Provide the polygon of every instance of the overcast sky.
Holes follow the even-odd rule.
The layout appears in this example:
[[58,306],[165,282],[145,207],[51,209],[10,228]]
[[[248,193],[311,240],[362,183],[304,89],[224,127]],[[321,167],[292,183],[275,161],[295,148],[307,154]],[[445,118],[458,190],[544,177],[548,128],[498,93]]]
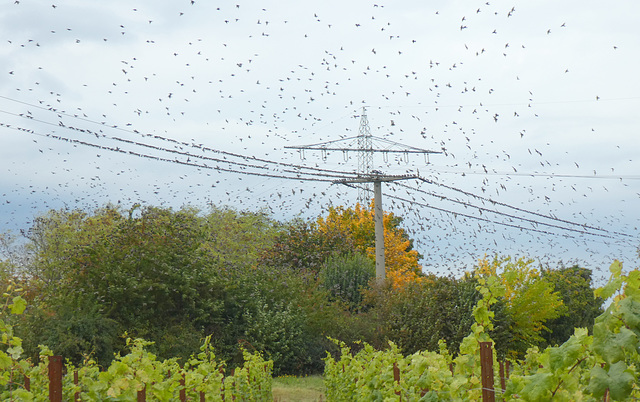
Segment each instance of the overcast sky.
[[374,147],[389,149],[413,147],[444,152],[428,157],[398,153],[375,156],[374,167],[386,174],[418,174],[429,181],[410,180],[384,185],[384,208],[403,217],[421,255],[425,271],[458,275],[486,253],[530,257],[552,265],[577,261],[604,277],[613,258],[622,259],[626,268],[638,267],[640,174],[638,130],[640,119],[640,80],[637,73],[640,56],[640,4],[636,1],[400,1],[372,3],[365,1],[238,1],[234,2],[170,1],[22,1],[5,1],[0,9],[0,167],[0,231],[27,229],[34,217],[52,208],[95,208],[110,203],[206,208],[209,203],[254,211],[264,209],[278,219],[315,218],[332,205],[354,205],[358,190],[330,182],[358,170],[357,152],[296,151],[284,147],[332,142],[335,147],[355,148],[355,141],[343,140],[357,135],[364,105],[373,136],[402,144],[391,148],[388,142],[374,141]]

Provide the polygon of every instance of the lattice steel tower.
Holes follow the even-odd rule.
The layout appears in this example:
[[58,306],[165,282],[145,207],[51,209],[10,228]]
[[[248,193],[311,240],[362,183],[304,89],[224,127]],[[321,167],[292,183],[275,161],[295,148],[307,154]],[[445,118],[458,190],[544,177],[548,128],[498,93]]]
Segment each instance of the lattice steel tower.
[[[363,206],[368,207],[373,197],[374,189],[371,184],[380,181],[380,177],[388,177],[374,168],[374,153],[381,153],[385,158],[390,154],[404,154],[407,159],[410,154],[423,154],[428,165],[428,155],[443,153],[439,151],[429,150],[406,145],[388,139],[372,136],[365,107],[363,106],[358,135],[354,136],[307,145],[284,146],[288,149],[297,149],[302,153],[306,150],[316,150],[321,151],[324,159],[329,151],[339,151],[346,155],[350,152],[358,152],[358,165],[356,173],[357,177],[353,183],[358,183],[358,202]],[[395,180],[399,177],[406,178],[405,176],[388,176]],[[374,140],[376,145],[374,149]]]
[[[360,121],[359,133],[357,139],[358,149],[361,150],[358,154],[358,168],[357,172],[360,177],[369,177],[371,173],[373,165],[373,150],[372,137],[366,112],[366,107],[363,106]],[[363,185],[358,188],[358,202],[364,206],[368,206],[370,202],[371,192],[371,183],[363,183]]]

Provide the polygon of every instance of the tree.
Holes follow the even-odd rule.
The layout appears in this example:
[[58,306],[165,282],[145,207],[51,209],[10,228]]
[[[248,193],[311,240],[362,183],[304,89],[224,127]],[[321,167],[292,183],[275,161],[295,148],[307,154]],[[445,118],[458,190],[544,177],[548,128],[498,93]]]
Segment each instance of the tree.
[[[181,350],[187,356],[197,348],[200,338],[213,327],[220,312],[219,294],[223,291],[211,270],[207,269],[207,260],[200,247],[205,239],[198,211],[186,208],[175,212],[169,209],[146,207],[139,210],[135,207],[128,211],[128,217],[116,208],[108,207],[91,215],[80,211],[53,211],[37,221],[30,234],[33,257],[29,271],[38,289],[34,311],[26,316],[30,321],[25,337],[30,344],[47,343],[58,353],[64,353],[66,357],[79,361],[83,353],[105,351],[98,358],[110,360],[110,351],[118,351],[123,345],[118,336],[126,330],[133,336],[154,340],[159,351]],[[168,344],[177,340],[171,334],[179,331],[185,331],[176,344]]]
[[[317,276],[327,259],[335,255],[361,253],[375,261],[375,229],[373,203],[369,210],[356,203],[355,208],[331,207],[326,217],[320,217],[314,222],[295,220],[284,226],[272,247],[266,250],[260,257],[259,263],[274,267],[293,268],[297,270],[307,270]],[[421,280],[422,268],[418,262],[421,257],[417,251],[413,250],[412,241],[400,225],[403,219],[385,211],[383,216],[386,275],[396,287],[406,283]]]
[[237,211],[229,207],[221,208],[212,206],[207,214],[203,216],[201,229],[205,235],[201,248],[209,258],[227,265],[244,266],[250,266],[257,263],[261,253],[275,244],[280,225],[272,219],[264,212]]
[[353,240],[343,231],[333,229],[325,231],[320,231],[316,223],[296,219],[288,223],[281,228],[271,247],[261,253],[258,264],[272,267],[276,267],[298,271],[307,271],[317,276],[327,259],[336,254],[352,253],[354,249]]
[[603,311],[603,298],[593,296],[595,290],[592,286],[592,270],[575,265],[570,267],[561,267],[557,269],[546,269],[542,271],[542,277],[549,281],[554,287],[554,291],[559,293],[562,299],[564,307],[559,317],[550,320],[545,324],[549,330],[542,335],[548,345],[561,345],[574,333],[574,328],[587,328],[591,334],[595,320]]
[[[420,255],[412,246],[412,241],[408,236],[404,229],[400,227],[402,219],[389,212],[384,212],[383,217],[386,275],[394,285],[400,287],[407,283],[421,280],[422,274],[422,267],[418,262]],[[373,201],[369,209],[362,207],[358,202],[354,208],[336,207],[331,207],[327,216],[317,218],[318,232],[325,234],[336,232],[344,233],[346,237],[350,239],[355,249],[360,252],[365,253],[375,261],[375,215]]]
[[317,373],[322,371],[323,365],[322,359],[330,345],[326,336],[337,337],[344,333],[342,321],[346,313],[343,309],[343,304],[332,302],[327,291],[322,288],[316,280],[310,280],[309,276],[294,269],[258,265],[241,269],[225,270],[224,320],[214,332],[214,344],[219,355],[231,362],[238,362],[241,357],[238,347],[238,343],[247,348],[263,351],[267,357],[274,359],[274,373],[285,374]]
[[[258,349],[274,359],[274,370],[278,373],[320,372],[323,359],[329,346],[326,337],[353,332],[345,323],[343,304],[330,301],[329,292],[321,287],[315,279],[299,269],[267,266],[256,262],[266,247],[276,247],[277,235],[285,230],[265,215],[214,208],[208,214],[186,207],[176,211],[168,208],[134,206],[129,211],[109,206],[94,212],[60,210],[52,211],[36,220],[29,233],[29,260],[26,269],[33,297],[20,329],[27,354],[36,357],[38,344],[45,344],[55,352],[78,363],[85,354],[91,354],[101,364],[110,363],[114,353],[125,349],[123,333],[155,342],[151,348],[158,356],[186,358],[198,349],[201,339],[209,335],[218,355],[232,366],[241,362],[241,347]],[[301,247],[299,256],[305,256]]]
[[554,286],[533,267],[533,260],[522,257],[514,260],[510,257],[495,257],[491,262],[486,258],[480,260],[475,270],[476,274],[480,277],[497,276],[502,286],[503,293],[499,298],[503,299],[506,306],[506,310],[512,320],[510,331],[514,337],[509,346],[509,354],[513,357],[521,357],[529,347],[541,344],[544,340],[541,332],[549,330],[544,324],[562,315],[563,303],[558,292],[554,292]]

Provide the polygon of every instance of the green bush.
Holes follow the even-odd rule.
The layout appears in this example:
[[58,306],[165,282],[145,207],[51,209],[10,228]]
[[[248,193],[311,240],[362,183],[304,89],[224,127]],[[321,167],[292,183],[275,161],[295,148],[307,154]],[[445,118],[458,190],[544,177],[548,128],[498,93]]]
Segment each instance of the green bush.
[[82,362],[85,355],[91,355],[103,364],[109,364],[113,358],[117,347],[123,340],[119,337],[120,332],[118,323],[102,314],[98,306],[89,302],[82,303],[71,302],[56,307],[55,311],[44,308],[37,308],[30,306],[26,314],[21,317],[20,325],[16,328],[16,332],[23,340],[23,345],[28,357],[37,360],[39,345],[48,345],[54,353],[63,356],[76,364]]
[[257,350],[264,352],[267,358],[274,361],[274,374],[278,376],[281,372],[292,373],[309,363],[307,355],[307,344],[305,334],[305,319],[304,312],[298,307],[290,303],[277,303],[270,306],[266,303],[259,303],[256,311],[245,311],[243,317],[246,327],[244,332],[245,340]]
[[342,254],[334,255],[328,258],[320,272],[319,279],[321,286],[328,290],[333,300],[340,300],[347,304],[352,311],[360,309],[362,305],[363,297],[362,290],[368,287],[370,280],[375,277],[375,262],[363,254],[355,252],[356,253]]

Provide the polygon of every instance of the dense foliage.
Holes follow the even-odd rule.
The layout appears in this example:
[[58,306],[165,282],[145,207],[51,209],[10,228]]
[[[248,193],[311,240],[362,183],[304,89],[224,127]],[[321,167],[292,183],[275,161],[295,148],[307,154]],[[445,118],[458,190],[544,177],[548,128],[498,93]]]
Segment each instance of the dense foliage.
[[[474,322],[473,309],[477,302],[483,295],[477,290],[478,280],[472,275],[468,274],[462,278],[427,276],[424,281],[407,284],[400,292],[389,286],[379,288],[367,293],[367,301],[376,307],[372,314],[388,337],[392,341],[407,355],[423,350],[437,351],[441,340],[445,342],[450,353],[456,354],[464,337],[468,335]],[[504,301],[500,299],[494,306],[494,328],[491,332],[492,339],[496,340],[499,353],[505,355],[514,335],[510,331],[512,318],[507,314]]]
[[494,276],[498,278],[502,289],[497,297],[504,302],[507,313],[511,319],[509,331],[512,335],[508,347],[511,357],[522,357],[529,346],[541,344],[544,340],[542,334],[549,329],[545,325],[547,321],[558,318],[562,312],[563,302],[558,292],[554,292],[554,287],[533,265],[533,260],[524,258],[513,259],[509,257],[501,258],[496,257],[491,261],[485,258],[479,261],[476,271],[480,277]]
[[319,232],[315,223],[298,220],[293,220],[279,232],[273,245],[261,253],[259,264],[261,265],[297,271],[307,271],[317,274],[322,268],[326,260],[333,255],[347,254],[354,251],[354,244],[345,232],[335,230]]
[[[275,222],[264,214],[215,207],[205,212],[187,207],[180,209],[135,206],[129,210],[110,205],[93,212],[61,210],[53,211],[36,218],[24,244],[11,248],[8,236],[0,236],[2,283],[18,282],[29,305],[24,314],[10,319],[26,355],[36,362],[42,344],[78,365],[90,358],[105,368],[118,356],[129,352],[126,338],[143,338],[153,342],[144,348],[160,359],[175,358],[184,365],[208,336],[218,358],[233,367],[243,364],[243,349],[260,352],[273,361],[274,374],[322,372],[326,352],[337,353],[339,348],[326,337],[338,338],[354,350],[362,348],[360,340],[382,349],[392,340],[403,353],[440,350],[440,339],[455,357],[474,323],[473,307],[483,297],[477,286],[491,276],[500,284],[493,307],[494,320],[489,334],[496,342],[499,356],[523,357],[526,348],[551,342],[544,327],[558,333],[557,344],[567,331],[555,320],[563,315],[574,317],[588,305],[596,311],[602,300],[590,301],[589,270],[579,270],[580,278],[574,278],[570,272],[546,270],[539,274],[527,259],[482,261],[461,279],[420,274],[417,256],[398,216],[385,214],[388,249],[389,280],[379,285],[370,279],[374,276],[371,209],[361,208],[335,208],[315,222]],[[531,305],[539,306],[536,311],[526,310]]]
[[[260,354],[253,354],[243,351],[244,364],[225,376],[225,364],[217,360],[207,336],[200,349],[200,353],[194,354],[182,365],[175,359],[161,360],[145,349],[152,344],[141,339],[126,338],[127,353],[123,355],[118,354],[108,367],[101,367],[89,357],[78,367],[68,361],[62,381],[62,400],[104,401],[109,400],[140,400],[138,393],[142,392],[152,400],[165,401],[177,400],[182,392],[189,400],[205,398],[209,400],[266,400],[271,398],[272,361],[265,361]],[[23,314],[27,302],[19,295],[23,290],[10,283],[2,297],[2,308],[0,312],[0,338],[7,351],[0,351],[0,396],[2,400],[39,401],[49,400],[50,390],[49,363],[47,358],[54,354],[46,345],[40,348],[39,363],[34,365],[31,360],[22,358],[21,339],[13,334],[14,327],[7,323],[12,316]]]
[[329,291],[332,298],[336,300],[341,300],[353,311],[362,307],[363,297],[363,290],[368,288],[370,282],[375,276],[375,262],[361,253],[356,252],[354,253],[341,255],[337,254],[330,257],[326,260],[320,274],[319,281],[320,285]]
[[557,269],[547,269],[542,271],[542,276],[554,286],[554,291],[558,292],[564,304],[559,316],[546,322],[546,326],[549,330],[541,334],[547,345],[560,345],[569,339],[575,328],[586,328],[592,333],[594,319],[603,312],[603,299],[599,297],[593,297],[591,271],[577,266],[561,267]]
[[[400,287],[407,283],[420,281],[422,276],[422,268],[418,262],[420,255],[413,247],[412,241],[401,226],[402,219],[391,213],[383,212],[383,220],[385,255],[385,265],[386,275],[396,287]],[[329,208],[328,215],[317,219],[317,231],[324,235],[337,232],[342,233],[347,237],[355,250],[368,255],[371,259],[375,261],[375,218],[374,205],[372,201],[370,208],[366,208],[357,203],[354,208],[334,207]]]
[[[495,353],[493,360],[495,400],[570,401],[637,400],[640,396],[638,381],[640,361],[640,270],[635,270],[626,275],[622,275],[622,264],[616,261],[611,267],[612,276],[608,284],[597,291],[599,297],[607,298],[616,295],[611,305],[595,320],[593,335],[583,328],[577,328],[569,339],[561,345],[544,349],[532,348],[528,350],[524,360],[512,363],[512,370],[505,382],[505,388],[501,390],[498,360]],[[480,400],[482,396],[481,368],[479,343],[491,341],[487,330],[492,328],[493,313],[491,309],[497,301],[496,296],[504,293],[504,286],[495,275],[479,279],[479,290],[483,296],[474,308],[475,322],[470,335],[464,338],[457,356],[453,358],[444,346],[437,352],[420,351],[405,357],[392,342],[387,350],[377,351],[369,345],[355,355],[345,344],[341,343],[341,354],[338,359],[331,356],[326,357],[325,379],[328,400],[353,401],[368,399],[397,401]]]
[[128,218],[113,208],[107,208],[91,216],[77,212],[53,212],[37,221],[30,233],[33,258],[27,272],[33,277],[33,284],[38,290],[33,300],[34,308],[26,317],[23,336],[32,353],[39,343],[50,345],[55,352],[79,362],[82,353],[94,352],[99,361],[108,363],[114,352],[122,350],[124,340],[119,337],[125,330],[135,337],[154,339],[159,354],[188,357],[198,347],[200,340],[218,324],[223,306],[219,298],[226,291],[218,278],[207,270],[204,254],[200,247],[206,238],[194,211],[186,210],[177,212],[156,208],[143,209],[135,219],[131,210]]

